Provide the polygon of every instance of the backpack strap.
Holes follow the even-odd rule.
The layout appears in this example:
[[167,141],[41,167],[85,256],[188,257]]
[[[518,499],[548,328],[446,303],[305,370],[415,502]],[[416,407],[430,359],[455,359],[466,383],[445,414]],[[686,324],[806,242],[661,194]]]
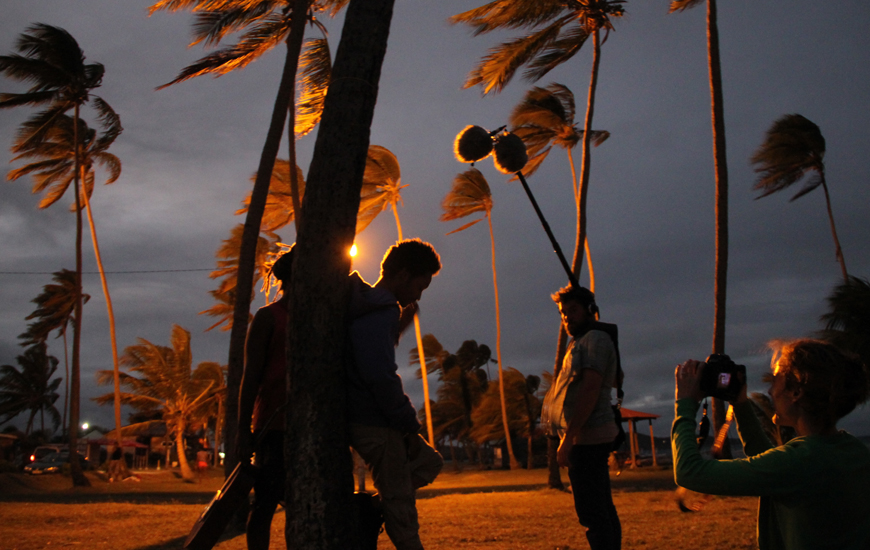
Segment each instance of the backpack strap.
[[599,330],[606,333],[612,340],[616,353],[617,372],[616,375],[617,401],[617,407],[621,407],[624,396],[623,386],[624,374],[621,365],[621,361],[618,342],[618,326],[615,324],[596,321],[590,322],[586,331],[593,330]]

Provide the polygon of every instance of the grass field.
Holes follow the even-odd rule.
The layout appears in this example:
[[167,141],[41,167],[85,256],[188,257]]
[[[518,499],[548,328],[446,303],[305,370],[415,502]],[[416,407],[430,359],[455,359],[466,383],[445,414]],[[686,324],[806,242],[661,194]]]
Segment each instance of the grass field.
[[[74,548],[128,550],[179,550],[191,526],[222,479],[216,471],[199,485],[183,484],[168,475],[143,477],[143,482],[109,484],[95,479],[92,489],[69,490],[69,480],[61,477],[29,479],[15,474],[0,478],[0,546],[5,550],[37,550],[55,548]],[[429,490],[421,491],[418,505],[421,521],[421,535],[427,550],[487,549],[574,550],[589,548],[574,514],[570,494],[543,488],[547,476],[544,470],[444,473]],[[627,549],[695,549],[700,548],[755,549],[756,498],[715,498],[700,513],[682,514],[674,503],[673,484],[668,471],[627,472],[614,479],[614,499],[623,524],[623,547]],[[219,550],[245,550],[244,534],[229,531],[215,548]],[[272,548],[285,549],[283,537],[284,516],[280,509],[273,522]],[[380,535],[379,549],[393,549],[385,534]]]

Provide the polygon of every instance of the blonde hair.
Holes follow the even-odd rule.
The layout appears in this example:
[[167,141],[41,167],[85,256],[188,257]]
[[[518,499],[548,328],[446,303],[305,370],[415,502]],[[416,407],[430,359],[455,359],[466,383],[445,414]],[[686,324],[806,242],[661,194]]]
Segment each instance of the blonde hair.
[[802,390],[802,395],[798,403],[807,413],[827,423],[834,424],[868,399],[870,392],[870,381],[866,367],[857,355],[844,351],[825,341],[805,338],[793,340],[774,340],[768,344],[774,353],[771,362],[772,369],[778,368],[786,377],[786,388],[790,390]]

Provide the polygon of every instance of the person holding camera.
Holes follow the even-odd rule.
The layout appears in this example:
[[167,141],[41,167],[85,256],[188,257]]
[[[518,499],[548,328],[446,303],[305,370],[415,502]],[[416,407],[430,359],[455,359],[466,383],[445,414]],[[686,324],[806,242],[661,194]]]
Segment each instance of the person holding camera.
[[712,392],[703,390],[705,379],[728,381],[735,369],[728,369],[721,359],[713,370],[708,363],[689,360],[677,367],[675,373],[676,412],[671,434],[675,480],[679,486],[700,493],[737,496],[760,496],[757,534],[759,549],[870,549],[870,449],[854,436],[837,429],[837,422],[867,400],[870,387],[866,368],[857,357],[820,340],[773,341],[772,373],[765,376],[775,412],[773,420],[776,425],[792,427],[798,436],[781,446],[774,446],[767,437],[747,398],[745,376],[739,376],[739,389],[730,399],[747,459],[714,460],[701,457],[695,436],[695,417],[701,401]]
[[618,431],[611,403],[611,391],[616,385],[618,373],[617,352],[611,336],[595,324],[598,310],[593,293],[585,288],[568,285],[551,296],[558,306],[562,320],[572,338],[563,361],[563,365],[546,399],[543,420],[549,427],[551,434],[559,436],[560,442],[557,452],[557,460],[560,466],[567,467],[578,520],[586,529],[586,537],[592,550],[618,550],[621,546],[621,524],[612,499],[608,461]]

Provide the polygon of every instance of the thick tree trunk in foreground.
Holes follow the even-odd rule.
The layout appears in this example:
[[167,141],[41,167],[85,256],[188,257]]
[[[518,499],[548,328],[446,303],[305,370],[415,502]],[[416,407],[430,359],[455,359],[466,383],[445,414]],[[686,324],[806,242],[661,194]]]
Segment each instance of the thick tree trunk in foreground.
[[349,249],[353,241],[360,193],[380,75],[393,9],[393,0],[351,0],[347,13],[315,147],[302,208],[292,281],[291,321],[288,338],[288,397],[292,407],[288,407],[285,437],[285,455],[287,462],[286,547],[303,550],[326,549],[344,550],[356,548],[356,512],[352,509],[353,476],[346,425],[343,355],[346,338],[345,316],[348,293]]

